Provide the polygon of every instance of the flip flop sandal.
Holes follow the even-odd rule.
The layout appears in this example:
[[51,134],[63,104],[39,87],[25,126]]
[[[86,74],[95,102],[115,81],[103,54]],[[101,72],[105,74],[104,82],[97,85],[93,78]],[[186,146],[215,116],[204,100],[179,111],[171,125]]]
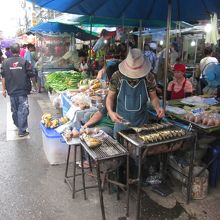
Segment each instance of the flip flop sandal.
[[[83,164],[83,168],[85,169],[89,169],[90,167],[88,162],[84,161]],[[81,163],[80,163],[77,165],[81,168],[82,168]]]

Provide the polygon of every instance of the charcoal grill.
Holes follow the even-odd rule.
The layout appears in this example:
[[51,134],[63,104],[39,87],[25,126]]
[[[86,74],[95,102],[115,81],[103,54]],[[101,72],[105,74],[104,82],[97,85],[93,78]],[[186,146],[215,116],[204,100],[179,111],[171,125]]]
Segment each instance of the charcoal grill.
[[[129,172],[129,155],[127,150],[122,145],[105,133],[102,136],[98,137],[102,142],[103,143],[99,146],[95,148],[90,148],[86,143],[82,137],[81,140],[81,151],[84,149],[89,155],[91,158],[97,162],[96,168],[97,174],[98,187],[99,191],[100,203],[102,215],[102,219],[104,220],[106,219],[104,206],[102,190],[100,172],[100,163],[103,162],[116,159],[122,157],[126,157],[127,163],[127,181],[126,185],[123,184],[116,181],[115,181],[108,179],[109,182],[114,184],[119,187],[126,189],[127,199],[127,205],[129,205],[129,196],[128,198],[129,192],[129,186],[128,182]],[[128,208],[127,206],[127,211],[126,215],[128,215]],[[82,165],[83,167],[83,162]]]
[[179,137],[172,137],[159,141],[148,142],[144,142],[140,137],[140,135],[146,135],[162,131],[168,131],[173,129],[177,130],[182,129],[176,125],[170,124],[159,129],[147,129],[140,132],[136,132],[135,130],[131,129],[122,131],[117,133],[117,139],[119,143],[126,147],[128,151],[130,156],[136,161],[138,168],[138,174],[137,179],[128,180],[131,183],[137,183],[137,208],[136,219],[140,219],[140,198],[142,178],[142,174],[141,170],[143,157],[144,158],[149,155],[154,155],[163,153],[172,152],[177,150],[181,147],[175,147],[175,143],[182,141],[193,140],[193,147],[191,147],[191,154],[189,172],[188,176],[187,197],[187,203],[189,202],[191,193],[192,173],[193,168],[194,154],[196,147],[197,137],[195,133],[184,130],[185,134]]

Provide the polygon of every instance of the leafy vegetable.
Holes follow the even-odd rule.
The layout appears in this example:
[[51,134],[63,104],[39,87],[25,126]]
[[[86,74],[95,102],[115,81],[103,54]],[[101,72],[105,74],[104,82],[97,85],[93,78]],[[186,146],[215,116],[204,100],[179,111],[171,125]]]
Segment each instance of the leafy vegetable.
[[82,73],[80,73],[73,71],[57,71],[46,75],[45,89],[52,89],[58,91],[63,91],[69,89],[77,89],[78,87],[78,83],[82,80],[86,78]]

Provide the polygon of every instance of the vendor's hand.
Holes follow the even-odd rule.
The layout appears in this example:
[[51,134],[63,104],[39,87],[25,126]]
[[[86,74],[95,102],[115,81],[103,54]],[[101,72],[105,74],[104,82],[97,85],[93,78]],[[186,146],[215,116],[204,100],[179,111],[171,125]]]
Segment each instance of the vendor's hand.
[[6,90],[3,90],[2,93],[2,95],[6,98],[7,93]]
[[155,108],[157,115],[158,118],[162,118],[165,117],[165,112],[163,108],[160,107],[156,109]]
[[122,117],[118,114],[115,112],[113,112],[110,114],[109,115],[111,118],[113,122],[118,123],[122,123],[122,121],[123,117]]

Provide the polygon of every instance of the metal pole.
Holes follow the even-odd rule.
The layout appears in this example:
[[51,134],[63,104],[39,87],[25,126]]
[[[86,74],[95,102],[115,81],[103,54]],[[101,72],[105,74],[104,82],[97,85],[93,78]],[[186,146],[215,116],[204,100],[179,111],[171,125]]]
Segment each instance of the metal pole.
[[170,38],[170,32],[171,20],[172,4],[172,0],[168,0],[168,7],[167,24],[166,41],[166,52],[165,50],[166,55],[165,60],[164,77],[164,86],[163,103],[163,107],[165,110],[166,106],[166,99],[167,87],[167,83],[168,67],[169,52]]
[[139,30],[138,43],[138,48],[142,50],[142,20],[140,20],[139,25]]
[[90,25],[90,46],[89,55],[89,59],[91,62],[92,54],[92,50],[91,52],[92,48],[92,38],[91,40],[92,32],[92,17],[91,15],[89,19]]
[[136,220],[139,220],[140,218],[141,212],[140,214],[141,208],[141,191],[142,175],[142,171],[141,173],[142,169],[142,148],[139,147],[138,150],[138,176],[137,180],[138,178],[137,191],[137,201],[136,216]]
[[196,64],[197,53],[198,45],[198,39],[196,39],[195,51],[194,60],[194,64]]

